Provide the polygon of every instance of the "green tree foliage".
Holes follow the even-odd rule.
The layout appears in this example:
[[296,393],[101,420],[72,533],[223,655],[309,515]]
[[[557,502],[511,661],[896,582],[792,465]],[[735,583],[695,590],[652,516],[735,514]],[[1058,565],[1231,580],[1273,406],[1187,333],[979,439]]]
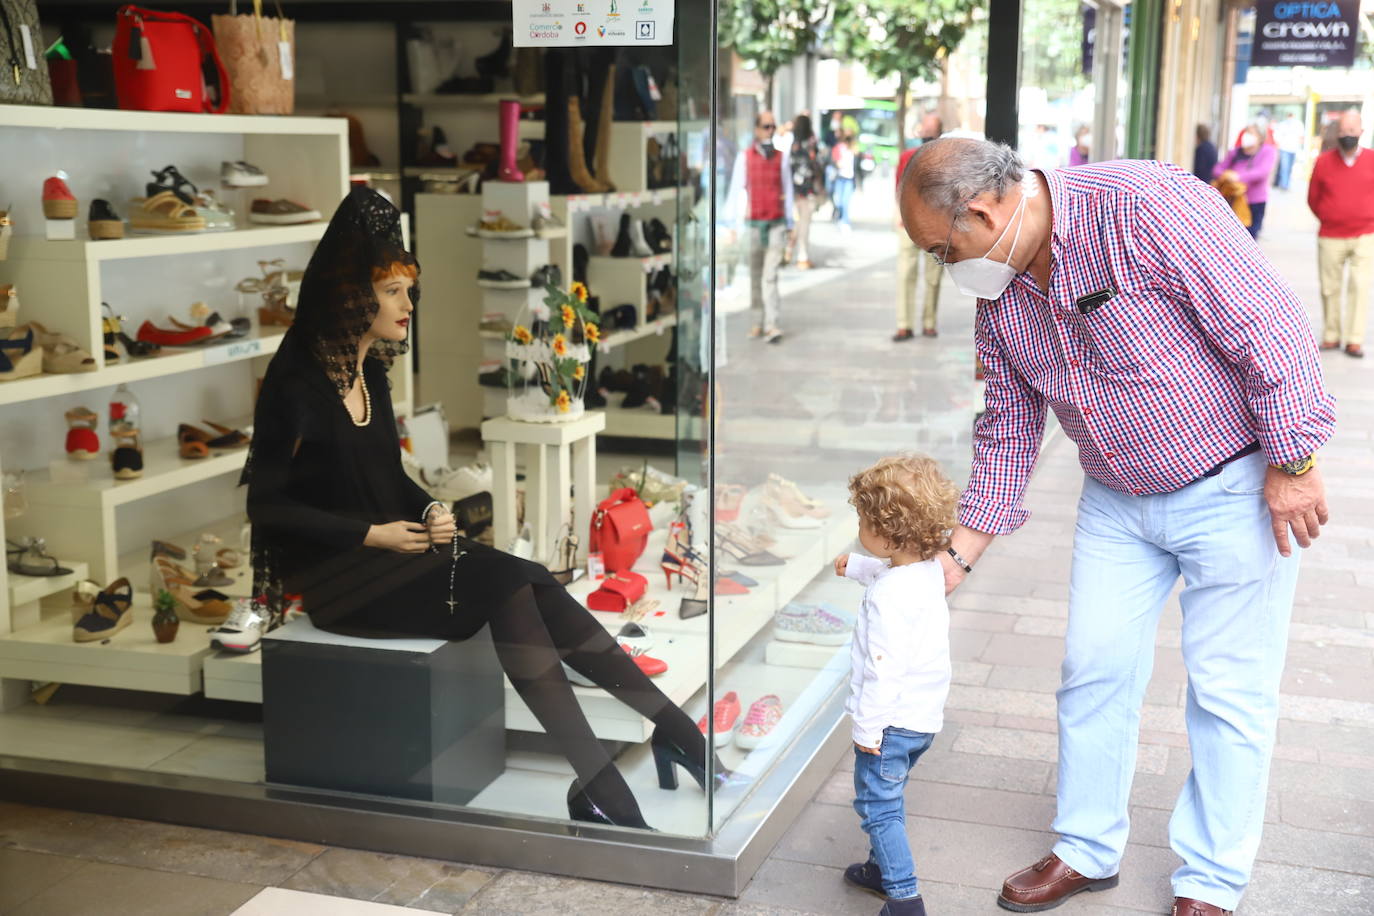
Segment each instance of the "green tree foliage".
[[797,57],[805,54],[817,45],[822,31],[835,13],[835,7],[847,0],[721,0],[719,10],[719,38],[721,46],[732,48],[748,63],[757,68],[767,81],[771,97],[774,75]]

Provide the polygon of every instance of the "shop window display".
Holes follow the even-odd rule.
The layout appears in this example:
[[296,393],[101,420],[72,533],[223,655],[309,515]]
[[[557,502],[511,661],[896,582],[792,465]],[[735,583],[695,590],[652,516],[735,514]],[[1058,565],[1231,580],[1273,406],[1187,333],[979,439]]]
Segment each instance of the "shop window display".
[[[351,810],[388,800],[453,815],[497,813],[538,832],[625,828],[711,842],[747,806],[771,805],[770,772],[813,759],[838,720],[856,606],[853,592],[827,572],[857,534],[846,478],[876,446],[874,416],[856,417],[828,389],[835,353],[786,360],[815,337],[789,329],[764,366],[713,270],[730,167],[758,112],[716,98],[708,12],[682,10],[672,52],[515,49],[502,25],[424,24],[404,44],[409,84],[396,87],[398,188],[386,198],[340,167],[387,160],[373,118],[194,119],[194,131],[140,111],[86,134],[56,112],[40,125],[0,112],[8,252],[1,264],[0,399],[34,434],[0,448],[6,478],[7,602],[0,605],[1,722],[22,717],[26,744],[5,747],[15,758],[108,766],[150,784],[178,773]],[[48,223],[89,213],[88,241],[48,239]],[[309,74],[313,22],[297,28],[299,71]],[[101,398],[139,408],[102,424]],[[341,709],[312,708],[317,689],[343,699]],[[791,320],[785,277],[777,322]]]

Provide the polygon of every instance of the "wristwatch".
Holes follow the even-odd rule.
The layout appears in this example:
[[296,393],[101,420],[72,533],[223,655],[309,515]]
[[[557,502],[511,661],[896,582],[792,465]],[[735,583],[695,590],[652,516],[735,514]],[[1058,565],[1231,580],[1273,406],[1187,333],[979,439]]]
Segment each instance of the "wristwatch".
[[967,574],[971,574],[972,570],[972,566],[951,546],[947,548],[948,555],[952,557],[955,563]]
[[1271,465],[1271,467],[1281,471],[1287,475],[1296,477],[1304,475],[1317,465],[1315,455],[1311,454],[1307,456],[1300,458],[1278,465]]

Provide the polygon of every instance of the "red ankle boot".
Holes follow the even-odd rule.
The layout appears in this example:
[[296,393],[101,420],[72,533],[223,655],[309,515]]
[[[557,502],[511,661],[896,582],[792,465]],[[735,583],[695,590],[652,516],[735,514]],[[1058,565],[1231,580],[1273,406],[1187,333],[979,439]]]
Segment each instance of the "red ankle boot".
[[524,182],[525,174],[516,167],[516,160],[519,143],[518,130],[520,111],[520,102],[513,100],[504,100],[499,103],[501,146],[501,155],[498,179],[504,182]]

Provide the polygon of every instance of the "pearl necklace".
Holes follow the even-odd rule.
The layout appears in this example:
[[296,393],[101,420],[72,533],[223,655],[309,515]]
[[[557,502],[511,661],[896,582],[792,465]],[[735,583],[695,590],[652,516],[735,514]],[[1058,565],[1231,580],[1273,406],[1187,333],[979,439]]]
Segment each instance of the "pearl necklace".
[[372,412],[370,395],[365,378],[360,371],[358,376],[364,401],[363,419],[361,421],[353,417],[351,410],[349,410],[349,415],[352,422],[355,427],[364,427],[369,425]]

